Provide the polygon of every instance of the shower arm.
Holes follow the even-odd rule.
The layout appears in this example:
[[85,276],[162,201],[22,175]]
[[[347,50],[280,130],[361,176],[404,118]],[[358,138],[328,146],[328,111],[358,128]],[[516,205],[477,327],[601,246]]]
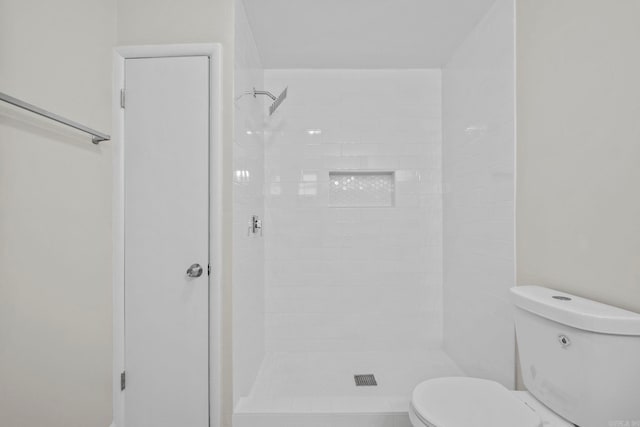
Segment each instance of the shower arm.
[[279,96],[275,97],[271,92],[263,90],[258,90],[254,87],[252,91],[246,92],[237,97],[236,101],[247,95],[253,95],[254,98],[257,98],[258,95],[264,95],[269,97],[273,102],[269,108],[269,115],[273,115],[273,114],[286,98],[287,96],[288,87],[285,88]]
[[278,98],[271,93],[272,92],[266,91],[260,91],[253,88],[253,95],[255,99],[257,96],[258,95],[265,95],[272,99],[274,101]]

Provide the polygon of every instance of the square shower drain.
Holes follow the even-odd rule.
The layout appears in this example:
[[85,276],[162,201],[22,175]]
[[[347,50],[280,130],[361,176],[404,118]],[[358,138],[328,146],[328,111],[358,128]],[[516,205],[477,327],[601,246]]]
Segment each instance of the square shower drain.
[[355,382],[356,386],[377,386],[377,383],[374,375],[372,374],[366,374],[362,375],[354,375]]

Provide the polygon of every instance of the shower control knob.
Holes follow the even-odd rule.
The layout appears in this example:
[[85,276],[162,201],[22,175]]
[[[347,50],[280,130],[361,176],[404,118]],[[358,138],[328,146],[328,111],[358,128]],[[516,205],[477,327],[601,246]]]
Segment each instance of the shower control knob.
[[203,269],[201,265],[196,263],[197,264],[192,264],[187,270],[186,272],[187,276],[193,278],[199,277],[203,274]]

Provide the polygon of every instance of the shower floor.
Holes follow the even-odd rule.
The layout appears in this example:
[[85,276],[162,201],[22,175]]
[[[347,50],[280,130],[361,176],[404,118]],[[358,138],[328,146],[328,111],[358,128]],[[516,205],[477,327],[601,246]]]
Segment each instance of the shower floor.
[[[429,378],[465,375],[441,348],[429,350],[408,352],[301,353],[270,353],[265,357],[250,396],[240,399],[235,412],[238,425],[258,425],[265,422],[264,416],[269,414],[300,415],[360,414],[375,418],[376,414],[386,414],[386,418],[376,418],[375,426],[409,426],[407,414],[411,392],[416,384]],[[375,374],[378,386],[356,386],[354,380],[355,374]],[[286,417],[293,424],[301,422],[305,425],[343,425],[335,422],[327,423],[326,416],[320,424],[294,418]],[[352,419],[345,419],[345,425],[359,425]],[[373,420],[369,418],[361,425],[370,425]],[[284,420],[274,421],[274,426]]]

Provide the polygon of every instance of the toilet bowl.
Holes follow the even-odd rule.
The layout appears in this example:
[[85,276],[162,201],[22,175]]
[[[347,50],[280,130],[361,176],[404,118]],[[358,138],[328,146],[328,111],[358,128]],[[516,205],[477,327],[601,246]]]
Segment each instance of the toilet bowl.
[[557,427],[574,427],[570,423],[549,411],[528,393],[510,391],[495,381],[465,377],[446,377],[423,381],[413,391],[409,412],[410,421],[414,427]]

